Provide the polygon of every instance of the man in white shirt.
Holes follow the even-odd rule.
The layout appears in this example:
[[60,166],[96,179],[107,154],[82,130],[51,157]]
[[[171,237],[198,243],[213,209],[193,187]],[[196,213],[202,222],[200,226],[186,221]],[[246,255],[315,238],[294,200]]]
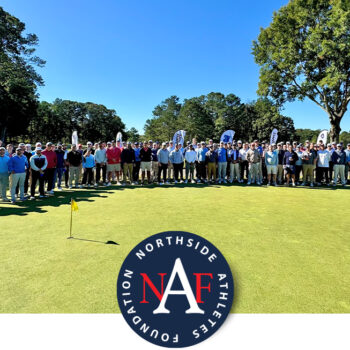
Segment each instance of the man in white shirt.
[[38,180],[39,182],[39,190],[40,198],[44,198],[45,197],[44,186],[44,172],[47,167],[48,161],[47,163],[47,158],[40,152],[42,151],[40,147],[37,147],[35,151],[37,153],[30,158],[31,174],[32,177],[31,182],[31,195],[30,199],[35,201],[35,194],[36,184]]
[[317,185],[320,186],[323,179],[325,179],[325,183],[329,186],[329,175],[328,177],[329,171],[329,162],[331,158],[331,152],[326,149],[325,148],[324,144],[320,144],[320,148],[317,153],[318,157],[317,158],[316,179]]
[[107,163],[106,149],[105,148],[103,143],[99,141],[99,148],[95,150],[94,159],[95,157],[96,171],[96,179],[95,186],[96,188],[99,184],[101,176],[101,170],[102,172],[102,181],[104,185],[106,185]]
[[241,159],[241,174],[240,179],[243,180],[244,180],[244,171],[246,174],[246,179],[248,179],[249,175],[249,165],[247,159],[247,153],[249,150],[249,145],[248,143],[244,143],[243,148],[242,147],[239,151]]

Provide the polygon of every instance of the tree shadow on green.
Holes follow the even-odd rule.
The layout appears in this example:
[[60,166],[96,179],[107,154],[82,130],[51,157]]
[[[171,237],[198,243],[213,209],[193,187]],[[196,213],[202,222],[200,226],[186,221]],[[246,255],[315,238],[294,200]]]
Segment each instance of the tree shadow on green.
[[[196,189],[229,187],[265,188],[269,187],[265,185],[260,186],[243,184],[192,184],[178,183],[180,184],[170,184],[161,186],[153,184],[141,186],[133,186],[129,185],[123,186],[111,186],[106,189],[85,189],[70,191],[55,192],[55,195],[41,199],[38,198],[34,201],[27,200],[23,202],[18,201],[16,204],[4,204],[0,208],[0,217],[12,215],[24,216],[31,212],[44,213],[48,211],[42,208],[47,206],[58,207],[62,205],[69,205],[72,198],[78,202],[94,202],[96,198],[107,198],[109,194],[113,194],[112,190],[117,191],[141,189],[149,190],[156,189],[196,188]],[[292,189],[321,190],[331,191],[338,190],[350,190],[350,186],[343,187],[339,186],[335,187],[331,186],[330,187],[322,186],[315,187],[303,186],[298,186]],[[279,188],[291,188],[293,187],[281,186],[276,186]]]
[[6,204],[6,206],[0,207],[0,216],[6,216],[13,215],[24,216],[31,212],[44,213],[48,211],[41,207],[51,206],[52,207],[58,207],[62,205],[69,205],[72,198],[77,202],[94,202],[96,198],[107,198],[107,194],[114,193],[104,189],[98,190],[100,189],[82,190],[69,191],[55,192],[54,196],[47,197],[42,199],[38,198],[34,201],[28,200],[21,202],[19,201],[14,204]]

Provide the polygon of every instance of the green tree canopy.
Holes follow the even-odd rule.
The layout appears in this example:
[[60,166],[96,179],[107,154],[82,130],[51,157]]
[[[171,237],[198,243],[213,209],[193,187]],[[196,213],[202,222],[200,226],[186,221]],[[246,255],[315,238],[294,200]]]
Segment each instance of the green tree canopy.
[[311,142],[316,142],[319,134],[321,131],[321,129],[314,130],[310,129],[296,129],[296,140],[299,142],[303,143],[307,140],[309,140]]
[[123,139],[126,139],[125,125],[114,110],[108,109],[105,106],[89,102],[85,103],[66,100],[56,99],[52,104],[44,101],[39,103],[37,114],[32,118],[26,133],[29,137],[29,141],[34,142],[38,141],[45,142],[49,141],[71,143],[71,135],[74,130],[78,130],[79,142],[85,142],[89,141],[94,142],[115,140],[116,134],[120,131],[123,135]]
[[291,0],[287,5],[282,7],[278,12],[274,13],[273,20],[269,27],[261,30],[258,40],[253,42],[253,52],[256,62],[260,67],[260,79],[258,93],[263,96],[270,96],[280,104],[297,99],[302,100],[308,98],[324,110],[328,115],[331,127],[331,140],[339,140],[340,122],[347,110],[350,97],[350,0]]
[[346,132],[348,131],[343,131],[340,135],[340,141],[344,143],[345,146],[350,143],[350,131]]
[[292,119],[288,117],[281,115],[278,106],[271,102],[271,100],[265,98],[261,98],[254,102],[252,107],[253,113],[257,114],[252,119],[252,133],[257,139],[262,140],[270,141],[270,136],[273,129],[276,128],[278,131],[279,139],[284,140],[292,140],[295,134],[294,123]]
[[201,102],[199,98],[193,98],[189,99],[185,99],[180,111],[178,129],[186,130],[187,135],[186,139],[192,140],[193,137],[200,141],[205,140],[209,137],[213,137],[213,132],[214,126],[213,121],[210,115]]
[[272,129],[276,127],[279,131],[280,138],[286,140],[292,139],[295,133],[293,120],[280,114],[280,108],[270,100],[266,98],[257,100],[247,104],[242,103],[240,99],[236,95],[232,94],[225,95],[217,92],[213,92],[209,94],[184,100],[183,104],[179,103],[179,99],[173,96],[167,99],[155,108],[152,119],[147,120],[144,130],[146,137],[155,140],[163,141],[171,139],[175,131],[182,129],[187,131],[186,139],[191,140],[194,136],[198,141],[212,138],[218,141],[222,133],[226,130],[231,129],[235,131],[235,140],[240,139],[243,141],[248,141],[255,138],[264,139],[269,139]]
[[131,127],[130,129],[126,131],[127,139],[128,141],[133,142],[139,142],[141,138],[140,137],[138,130],[135,127]]
[[147,120],[144,127],[145,135],[146,139],[154,139],[163,140],[163,141],[172,139],[173,136],[176,131],[179,130],[179,125],[178,118],[180,113],[181,105],[177,96],[171,96],[155,107],[153,111],[153,117]]
[[31,34],[24,35],[25,25],[17,18],[4,11],[0,6],[0,116],[0,138],[5,139],[6,135],[12,136],[24,133],[28,125],[31,118],[35,115],[37,106],[37,98],[36,89],[38,85],[43,85],[43,81],[40,75],[35,71],[34,66],[42,67],[46,62],[34,55],[35,47],[38,43],[37,35]]

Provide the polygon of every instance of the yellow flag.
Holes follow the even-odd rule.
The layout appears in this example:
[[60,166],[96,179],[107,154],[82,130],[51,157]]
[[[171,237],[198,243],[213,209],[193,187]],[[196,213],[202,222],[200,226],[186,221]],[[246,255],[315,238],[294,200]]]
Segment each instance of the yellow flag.
[[71,210],[76,211],[78,211],[78,206],[75,200],[73,198],[71,201]]

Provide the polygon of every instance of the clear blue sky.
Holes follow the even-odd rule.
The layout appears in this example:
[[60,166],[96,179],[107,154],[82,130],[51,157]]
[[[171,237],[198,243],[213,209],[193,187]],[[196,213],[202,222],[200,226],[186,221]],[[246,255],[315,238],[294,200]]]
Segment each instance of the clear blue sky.
[[[222,0],[178,0],[174,1],[160,0],[101,0],[97,1],[79,0],[2,0],[1,7],[25,22],[27,31],[38,34],[40,42],[36,54],[47,61],[45,68],[39,70],[45,81],[45,86],[39,89],[40,99],[52,102],[56,97],[84,102],[88,101],[103,104],[116,110],[128,127],[134,126],[142,133],[145,120],[151,117],[153,108],[168,96],[176,95],[183,99],[213,92],[234,93],[244,102],[255,100],[258,81],[258,69],[251,54],[252,40],[257,38],[260,27],[266,27],[271,21],[273,12],[285,4],[288,0],[256,0],[244,1]],[[285,106],[284,114],[293,118],[297,128],[329,128],[327,115],[317,106],[310,102],[296,102]],[[350,116],[346,114],[341,125],[343,130],[350,131]]]

